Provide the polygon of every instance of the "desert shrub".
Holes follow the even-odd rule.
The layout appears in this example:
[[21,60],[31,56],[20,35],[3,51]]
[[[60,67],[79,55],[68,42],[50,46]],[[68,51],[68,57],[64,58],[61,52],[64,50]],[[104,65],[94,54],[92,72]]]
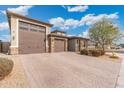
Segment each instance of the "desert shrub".
[[0,81],[2,79],[9,74],[12,70],[14,64],[13,61],[5,58],[0,58]]
[[93,49],[89,49],[88,51],[88,55],[91,56],[92,56],[92,53]]
[[118,59],[119,57],[113,52],[111,56],[109,57],[111,58]]
[[96,57],[101,56],[101,52],[98,50],[91,50],[90,49],[91,55]]
[[97,57],[105,54],[106,53],[102,50],[88,49],[90,50],[86,49],[84,49],[80,51],[80,54],[85,55],[93,56]]
[[110,58],[116,59],[120,58],[117,56],[110,56]]
[[84,49],[80,51],[80,54],[83,55],[88,55],[88,50],[86,49]]
[[101,50],[99,50],[102,56],[103,55],[105,54],[105,51]]

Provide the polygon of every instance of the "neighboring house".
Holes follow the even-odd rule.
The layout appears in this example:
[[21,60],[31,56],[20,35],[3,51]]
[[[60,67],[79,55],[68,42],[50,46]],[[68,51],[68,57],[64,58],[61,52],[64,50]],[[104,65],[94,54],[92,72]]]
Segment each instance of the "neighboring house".
[[116,44],[112,44],[109,49],[121,49],[122,47],[121,46]]
[[8,53],[9,52],[9,48],[10,44],[9,42],[2,42],[2,53]]
[[9,52],[9,48],[10,44],[9,42],[4,42],[0,40],[0,53],[8,53]]
[[[88,49],[92,49],[96,48],[101,49],[100,45],[98,44],[97,46],[97,43],[90,40],[88,40]],[[115,44],[109,45],[111,44],[107,45],[104,45],[104,48],[107,49],[121,49],[123,47],[120,45]]]
[[8,20],[10,28],[11,37],[10,46],[10,54],[24,54],[37,53],[54,52],[71,51],[80,51],[82,49],[87,47],[87,43],[88,39],[80,37],[70,37],[66,36],[65,32],[63,31],[56,30],[51,32],[51,30],[52,24],[51,24],[37,20],[26,17],[9,11],[7,11]]
[[124,44],[120,44],[119,46],[123,48],[124,48]]

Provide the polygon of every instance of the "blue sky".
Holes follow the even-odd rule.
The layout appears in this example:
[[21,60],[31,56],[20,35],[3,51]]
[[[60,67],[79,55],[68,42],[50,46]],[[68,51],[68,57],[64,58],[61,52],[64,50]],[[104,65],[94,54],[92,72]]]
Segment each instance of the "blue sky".
[[[109,19],[114,20],[119,26],[121,31],[124,32],[124,25],[123,27],[124,21],[124,11],[123,13],[124,6],[116,5],[117,6],[105,5],[92,5],[88,6],[84,5],[80,6],[70,6],[72,5],[64,6],[48,6],[44,5],[36,6],[2,6],[1,4],[0,9],[0,39],[5,40],[3,41],[8,41],[9,39],[9,32],[5,10],[9,10],[23,15],[26,16],[37,19],[43,21],[48,22],[54,24],[54,25],[51,30],[58,29],[66,31],[67,34],[70,35],[75,35],[80,36],[87,37],[88,28],[89,28],[91,24],[92,24],[96,21],[103,17],[105,17]],[[118,42],[124,43],[124,39],[122,39]]]

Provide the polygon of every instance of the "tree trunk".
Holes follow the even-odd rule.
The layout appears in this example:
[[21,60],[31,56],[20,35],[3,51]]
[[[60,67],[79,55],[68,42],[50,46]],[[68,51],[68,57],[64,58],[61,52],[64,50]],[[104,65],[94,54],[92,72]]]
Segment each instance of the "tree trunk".
[[105,51],[105,48],[103,43],[102,46],[102,50]]

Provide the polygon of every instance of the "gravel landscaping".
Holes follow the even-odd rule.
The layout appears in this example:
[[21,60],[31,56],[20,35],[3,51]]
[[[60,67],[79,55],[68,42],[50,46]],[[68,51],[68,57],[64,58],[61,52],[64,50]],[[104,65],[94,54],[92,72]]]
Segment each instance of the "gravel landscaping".
[[2,80],[0,80],[0,88],[22,88],[29,87],[29,86],[25,73],[22,65],[17,56],[13,55],[12,57],[12,55],[8,55],[0,54],[0,57],[5,58],[7,58],[13,60],[14,64],[14,66],[12,72],[6,77]]
[[[110,61],[115,62],[121,63],[122,62],[122,58],[118,57],[120,58],[111,58],[109,57],[113,54],[112,53],[110,54],[106,54],[102,56],[99,57],[100,59]],[[105,62],[106,62],[107,61],[105,61]]]

